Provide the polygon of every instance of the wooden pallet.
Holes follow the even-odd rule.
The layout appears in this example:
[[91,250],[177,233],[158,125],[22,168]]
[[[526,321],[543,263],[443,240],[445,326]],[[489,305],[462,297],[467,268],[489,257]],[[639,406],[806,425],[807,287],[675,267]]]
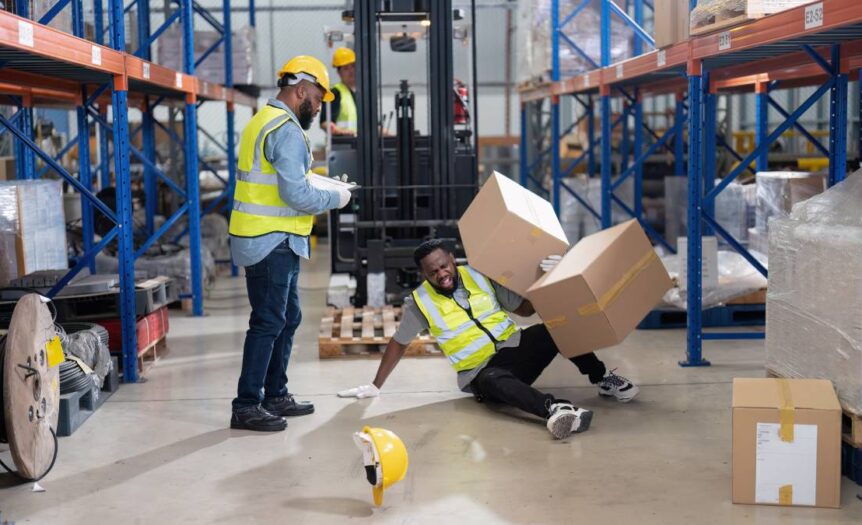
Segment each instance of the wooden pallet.
[[139,374],[143,376],[146,373],[156,364],[159,359],[161,354],[165,353],[167,350],[166,338],[167,334],[143,348],[138,350],[138,366]]
[[[319,359],[346,358],[379,358],[383,354],[386,345],[397,329],[401,316],[401,309],[390,306],[379,308],[368,307],[358,308],[349,307],[342,309],[328,308],[321,319],[319,338]],[[433,336],[423,334],[416,338],[406,349],[405,355],[413,357],[422,356],[443,356]]]
[[750,17],[744,13],[737,16],[729,17],[717,17],[715,21],[711,23],[695,28],[690,28],[690,35],[695,36],[702,35],[726,29],[757,19],[758,17]]
[[[845,442],[856,448],[862,448],[862,415],[842,403],[842,437]],[[782,375],[773,370],[767,369],[765,374],[770,378],[784,378]]]

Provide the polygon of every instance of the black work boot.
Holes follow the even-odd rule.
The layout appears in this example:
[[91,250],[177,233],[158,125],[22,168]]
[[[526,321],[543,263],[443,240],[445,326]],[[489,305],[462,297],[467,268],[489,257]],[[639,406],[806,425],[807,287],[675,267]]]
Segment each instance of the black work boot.
[[310,414],[314,412],[314,405],[309,402],[297,402],[291,393],[285,396],[281,397],[268,398],[263,401],[262,405],[264,409],[273,414],[279,416],[288,417],[301,416]]
[[230,428],[266,432],[282,431],[286,429],[287,423],[283,417],[274,415],[258,405],[233,410],[231,421]]

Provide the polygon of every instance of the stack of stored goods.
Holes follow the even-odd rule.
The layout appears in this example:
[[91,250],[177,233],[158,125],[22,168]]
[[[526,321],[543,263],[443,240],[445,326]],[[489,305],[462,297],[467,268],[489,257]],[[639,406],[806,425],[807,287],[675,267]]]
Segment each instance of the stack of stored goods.
[[[254,84],[254,61],[256,54],[256,41],[254,28],[246,25],[233,32],[232,47],[233,71],[233,83],[240,85],[249,85]],[[158,43],[158,61],[161,65],[177,70],[182,70],[181,55],[175,50],[182,49],[182,34],[180,28],[173,26],[162,35]],[[224,46],[220,45],[195,68],[195,76],[204,81],[221,84],[225,83],[225,63]],[[221,38],[221,34],[214,31],[195,31],[194,35],[195,59],[197,60]]]
[[770,221],[769,250],[770,273],[767,300],[766,366],[782,377],[803,377],[831,379],[844,406],[858,413],[862,413],[862,324],[859,320],[862,309],[862,274],[858,271],[862,258],[862,216],[859,212],[859,204],[862,200],[862,174],[856,172],[845,181],[797,206],[787,218],[776,218]]
[[[547,80],[551,65],[551,0],[532,0],[519,3],[518,27],[522,28],[518,40],[521,44],[518,51],[519,56],[518,69],[520,76],[518,80],[524,82],[539,78]],[[601,63],[601,34],[599,30],[601,17],[601,0],[589,0],[588,5],[577,14],[565,27],[565,34],[579,45],[583,51],[597,63]],[[618,17],[611,17],[611,52],[610,63],[622,61],[632,56],[632,30]],[[586,60],[569,46],[560,45],[560,69],[563,76],[571,75],[593,68]],[[560,0],[560,21],[564,20],[571,12],[582,4],[582,0]]]
[[66,243],[66,228],[60,182],[51,180],[23,180],[19,181],[0,181],[0,286],[4,286],[17,277],[41,270],[64,269],[68,267]]
[[[748,244],[749,230],[754,224],[755,218],[756,186],[752,184],[741,184],[734,182],[727,186],[717,197],[715,203],[715,217],[719,224],[739,242],[744,245]],[[665,232],[667,241],[676,247],[677,237],[687,236],[688,190],[688,177],[669,176],[664,179],[665,203]],[[723,238],[718,238],[719,246],[726,248],[727,244]]]
[[703,34],[729,27],[768,15],[777,13],[812,2],[812,0],[698,0],[697,5],[691,12],[690,18],[691,24],[690,33],[694,35]]
[[756,175],[757,187],[755,225],[748,230],[751,249],[767,254],[768,248],[768,239],[770,219],[774,217],[785,218],[789,215],[794,205],[823,192],[826,187],[826,175],[821,173],[795,172],[761,172]]

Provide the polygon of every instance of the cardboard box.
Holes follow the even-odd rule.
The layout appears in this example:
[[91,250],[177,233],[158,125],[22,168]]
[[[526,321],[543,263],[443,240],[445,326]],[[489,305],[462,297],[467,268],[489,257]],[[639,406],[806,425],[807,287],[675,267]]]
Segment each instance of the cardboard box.
[[[702,248],[701,252],[702,258],[702,280],[702,289],[717,288],[719,283],[718,256],[718,241],[716,236],[704,236],[702,239]],[[679,265],[679,270],[678,285],[681,290],[687,290],[687,266],[688,262],[687,255],[687,237],[679,237],[677,241],[677,250]]]
[[838,508],[840,504],[841,448],[841,408],[831,382],[827,380],[801,379],[734,379],[732,409],[732,499],[733,503],[825,507]]
[[561,353],[568,358],[617,344],[622,341],[659,302],[672,283],[663,265],[636,219],[621,224],[586,237],[571,249],[554,269],[536,282],[529,290],[527,296],[548,328]]
[[501,174],[495,171],[483,186],[459,221],[459,229],[469,264],[483,274],[519,294],[525,295],[529,287],[541,276],[540,262],[550,255],[561,255],[565,253],[569,245],[562,227],[550,203]]
[[5,157],[0,157],[0,181],[7,181],[16,180],[17,176],[16,171],[16,164],[15,157],[11,156]]
[[654,8],[655,12],[655,38],[656,48],[663,48],[688,39],[690,23],[689,16],[689,7],[687,2],[683,0],[655,0]]

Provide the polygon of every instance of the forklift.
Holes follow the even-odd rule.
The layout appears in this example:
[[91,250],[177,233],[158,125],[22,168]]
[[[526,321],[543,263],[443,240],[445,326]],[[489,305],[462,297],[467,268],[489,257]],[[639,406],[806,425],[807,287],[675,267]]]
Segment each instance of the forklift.
[[[396,305],[423,280],[412,258],[413,249],[428,238],[448,239],[460,259],[465,258],[456,224],[478,191],[477,117],[475,100],[469,100],[469,84],[454,78],[455,43],[466,52],[468,81],[476,94],[475,4],[469,24],[462,9],[453,9],[451,0],[354,0],[342,14],[344,29],[325,31],[329,46],[353,39],[356,55],[358,128],[356,136],[327,136],[327,164],[329,175],[346,175],[361,187],[354,194],[352,206],[331,212],[328,224],[333,274],[349,274],[357,280],[356,292],[351,301],[356,307]],[[423,48],[427,75],[427,108],[418,108],[413,82],[387,70],[387,53],[410,53],[415,57],[423,56]],[[398,85],[387,124],[382,105],[385,85]],[[427,109],[427,133],[417,129],[416,114]],[[394,119],[394,133],[389,130]]]

